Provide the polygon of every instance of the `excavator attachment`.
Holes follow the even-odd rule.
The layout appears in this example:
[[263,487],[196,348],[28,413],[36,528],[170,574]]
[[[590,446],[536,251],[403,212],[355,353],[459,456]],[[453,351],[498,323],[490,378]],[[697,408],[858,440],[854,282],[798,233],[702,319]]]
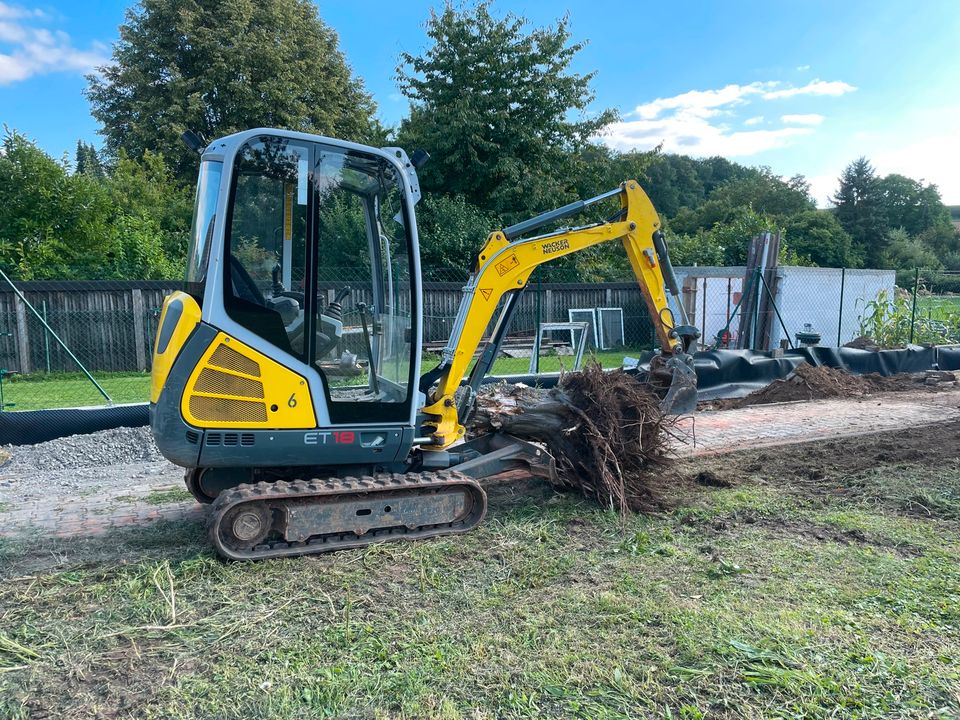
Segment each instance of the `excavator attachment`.
[[697,387],[697,378],[693,365],[693,356],[686,353],[677,353],[667,359],[663,366],[664,370],[669,374],[669,384],[659,406],[664,415],[683,415],[693,413],[696,409],[698,396]]

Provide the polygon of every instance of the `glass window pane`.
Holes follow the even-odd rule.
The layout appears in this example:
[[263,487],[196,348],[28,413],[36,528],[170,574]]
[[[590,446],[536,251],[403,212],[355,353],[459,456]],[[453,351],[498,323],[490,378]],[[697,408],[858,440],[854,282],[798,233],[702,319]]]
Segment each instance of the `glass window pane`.
[[232,318],[283,350],[304,358],[305,296],[304,291],[307,205],[306,194],[299,189],[306,186],[309,154],[306,146],[293,144],[281,138],[264,138],[247,144],[238,155],[236,162],[232,217],[228,231],[226,310]]

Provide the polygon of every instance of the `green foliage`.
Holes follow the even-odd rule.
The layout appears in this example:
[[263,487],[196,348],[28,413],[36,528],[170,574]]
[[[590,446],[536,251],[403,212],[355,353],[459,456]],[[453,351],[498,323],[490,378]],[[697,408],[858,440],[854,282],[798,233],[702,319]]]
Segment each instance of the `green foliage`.
[[80,143],[78,157],[86,163],[82,172],[69,173],[66,163],[55,161],[20,133],[9,131],[4,139],[0,162],[0,194],[6,201],[0,205],[0,265],[22,279],[69,278],[159,278],[180,276],[185,237],[190,221],[190,198],[172,179],[161,157],[147,153],[142,164],[121,156],[111,175],[104,175],[104,168],[93,163],[92,147]]
[[877,181],[877,191],[880,196],[887,226],[893,228],[902,228],[910,235],[918,235],[937,226],[950,226],[950,215],[948,209],[943,205],[937,186],[930,184],[925,185],[921,182],[898,174],[890,174]]
[[100,184],[89,175],[68,175],[66,163],[55,161],[24,136],[14,131],[8,131],[4,137],[0,157],[0,195],[4,200],[0,205],[0,264],[24,278],[63,277],[73,265],[96,266],[97,242],[106,234],[110,209],[109,197]]
[[121,148],[137,159],[149,149],[163,154],[181,181],[192,182],[196,174],[197,156],[183,145],[179,136],[189,128],[210,139],[252,127],[279,127],[320,133],[359,141],[382,139],[383,131],[373,119],[374,104],[358,78],[354,78],[338,46],[337,34],[319,18],[316,6],[307,0],[237,0],[233,2],[145,0],[128,10],[110,63],[89,79],[88,95],[94,117],[102,124],[108,152],[117,156]]
[[463,197],[454,197],[438,194],[433,194],[424,197],[417,207],[417,215],[420,244],[421,265],[426,279],[439,281],[450,280],[449,268],[462,268],[465,275],[489,234],[501,226],[498,218],[467,203]]
[[943,266],[936,252],[918,238],[910,236],[904,228],[897,228],[888,232],[885,265],[894,268],[927,268],[935,270],[941,270]]
[[716,223],[710,230],[710,235],[719,247],[723,248],[725,265],[742,265],[746,263],[750,239],[764,232],[775,232],[777,228],[771,219],[754,211],[748,206],[732,208],[728,220]]
[[862,253],[853,246],[852,238],[843,228],[833,213],[825,210],[806,210],[787,217],[783,220],[784,238],[794,252],[809,262],[822,267],[860,267],[863,259]]
[[870,337],[881,347],[898,347],[911,341],[911,324],[913,328],[912,342],[919,344],[927,343],[944,344],[956,342],[960,337],[960,314],[952,310],[945,310],[935,319],[921,313],[914,314],[912,297],[907,293],[902,291],[890,297],[885,290],[879,292],[876,299],[867,303],[860,318],[860,334]]
[[861,157],[848,165],[841,175],[839,189],[833,199],[837,219],[852,239],[855,248],[863,253],[867,267],[881,267],[887,242],[887,213],[883,205],[883,192],[872,166],[866,158]]
[[665,234],[669,249],[671,260],[676,266],[688,266],[697,265],[706,266],[723,265],[725,258],[725,249],[719,243],[718,239],[711,232],[698,229],[694,235],[679,235],[671,232],[668,226]]
[[593,74],[582,75],[570,72],[570,65],[585,43],[571,42],[568,18],[560,19],[554,26],[529,30],[525,18],[509,14],[502,18],[493,17],[490,2],[484,0],[473,6],[458,9],[448,3],[441,12],[433,12],[425,27],[432,45],[419,57],[402,51],[396,79],[412,104],[410,116],[402,122],[398,134],[400,144],[409,148],[424,147],[433,157],[420,174],[423,190],[459,196],[484,212],[498,215],[508,222],[564,203],[576,194],[576,154],[588,145],[589,138],[616,118],[612,110],[587,118],[584,111],[593,97],[589,87]]
[[100,180],[104,177],[106,172],[104,166],[96,149],[92,144],[79,140],[77,146],[75,160],[75,170],[76,174],[85,175],[89,175]]

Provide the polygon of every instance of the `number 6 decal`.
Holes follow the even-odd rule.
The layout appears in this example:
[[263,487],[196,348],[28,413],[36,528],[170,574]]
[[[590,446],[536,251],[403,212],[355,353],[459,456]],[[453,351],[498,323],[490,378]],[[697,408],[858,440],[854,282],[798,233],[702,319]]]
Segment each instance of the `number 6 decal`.
[[291,408],[295,408],[297,405],[297,401],[295,398],[295,393],[293,393],[288,400],[287,405]]

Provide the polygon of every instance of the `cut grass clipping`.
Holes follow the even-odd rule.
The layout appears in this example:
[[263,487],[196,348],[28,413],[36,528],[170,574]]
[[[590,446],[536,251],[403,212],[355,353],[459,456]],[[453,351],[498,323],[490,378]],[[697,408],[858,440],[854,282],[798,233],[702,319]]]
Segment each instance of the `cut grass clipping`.
[[546,394],[523,391],[519,385],[508,391],[513,394],[512,403],[481,402],[471,429],[476,433],[498,431],[545,444],[556,462],[559,487],[572,489],[625,517],[627,513],[659,506],[652,480],[666,464],[670,421],[662,415],[659,398],[649,385],[620,370],[604,372],[598,363],[588,363],[581,372],[566,374],[558,386]]

